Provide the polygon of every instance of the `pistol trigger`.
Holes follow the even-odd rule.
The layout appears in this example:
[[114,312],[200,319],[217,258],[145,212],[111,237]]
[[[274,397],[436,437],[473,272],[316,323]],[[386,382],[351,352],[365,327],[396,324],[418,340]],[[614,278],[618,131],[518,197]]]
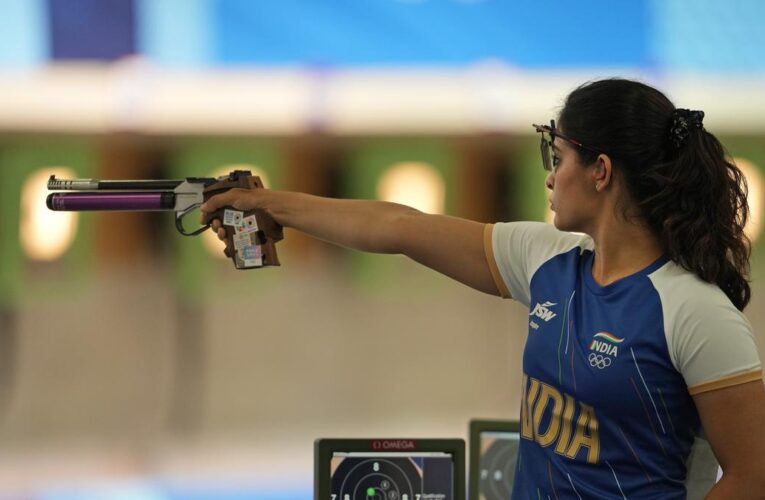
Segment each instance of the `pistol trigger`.
[[177,229],[182,235],[187,236],[195,236],[201,233],[210,228],[211,224],[209,223],[200,227],[192,232],[187,232],[183,225],[183,219],[192,211],[194,207],[190,208],[176,214],[175,224]]

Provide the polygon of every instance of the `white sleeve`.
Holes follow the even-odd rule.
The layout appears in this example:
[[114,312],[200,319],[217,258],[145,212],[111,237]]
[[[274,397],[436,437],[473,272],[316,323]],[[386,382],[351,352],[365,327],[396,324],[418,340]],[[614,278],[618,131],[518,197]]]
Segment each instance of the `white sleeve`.
[[593,243],[588,236],[559,231],[552,225],[536,222],[512,222],[488,225],[485,234],[485,250],[491,271],[501,295],[506,298],[512,298],[528,306],[530,299],[530,281],[537,269],[545,262],[556,255],[566,252],[576,247],[591,248]]
[[761,379],[762,375],[760,359],[750,323],[717,286],[705,282],[672,262],[650,276],[661,298],[664,318],[665,332],[670,356],[675,367],[683,376],[691,395]]

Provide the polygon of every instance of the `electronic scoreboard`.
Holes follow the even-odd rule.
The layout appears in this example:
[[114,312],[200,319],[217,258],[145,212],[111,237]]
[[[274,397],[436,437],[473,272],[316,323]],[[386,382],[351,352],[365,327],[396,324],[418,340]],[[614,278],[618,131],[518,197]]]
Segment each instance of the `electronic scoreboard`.
[[320,439],[315,442],[314,477],[315,489],[314,500],[465,500],[465,445],[462,439],[370,439]]
[[469,488],[471,500],[505,500],[510,499],[517,461],[518,449],[520,437],[519,430],[519,422],[513,421],[471,420],[469,432]]

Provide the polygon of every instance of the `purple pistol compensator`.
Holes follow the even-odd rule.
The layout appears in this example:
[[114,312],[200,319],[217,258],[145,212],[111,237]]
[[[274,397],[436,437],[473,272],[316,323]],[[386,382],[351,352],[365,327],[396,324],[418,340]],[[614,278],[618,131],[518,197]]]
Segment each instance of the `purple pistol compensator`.
[[174,193],[150,193],[116,192],[114,193],[59,193],[48,195],[47,204],[49,209],[59,211],[106,211],[110,210],[125,211],[149,211],[172,210],[175,205],[175,198]]

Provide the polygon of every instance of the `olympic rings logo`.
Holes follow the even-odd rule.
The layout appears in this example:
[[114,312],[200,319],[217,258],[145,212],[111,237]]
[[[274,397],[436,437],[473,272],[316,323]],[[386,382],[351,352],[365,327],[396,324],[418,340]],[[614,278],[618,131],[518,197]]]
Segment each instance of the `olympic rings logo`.
[[592,367],[596,367],[600,369],[603,369],[611,365],[612,361],[610,357],[604,356],[591,352],[589,355],[588,359]]

